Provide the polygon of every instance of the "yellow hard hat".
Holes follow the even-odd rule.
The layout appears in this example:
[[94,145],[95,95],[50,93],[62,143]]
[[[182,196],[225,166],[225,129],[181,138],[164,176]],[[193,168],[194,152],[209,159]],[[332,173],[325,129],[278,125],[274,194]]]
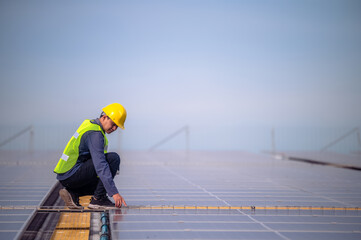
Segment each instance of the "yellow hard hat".
[[121,104],[117,103],[113,103],[103,108],[102,110],[116,125],[122,129],[124,129],[124,123],[126,119],[127,113],[125,109]]

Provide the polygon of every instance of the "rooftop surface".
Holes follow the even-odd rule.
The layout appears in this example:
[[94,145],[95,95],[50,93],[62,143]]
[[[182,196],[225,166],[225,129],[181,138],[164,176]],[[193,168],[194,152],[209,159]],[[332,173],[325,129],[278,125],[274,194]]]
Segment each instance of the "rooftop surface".
[[[245,152],[156,152],[125,152],[121,154],[122,161],[119,174],[114,178],[120,193],[125,199],[129,207],[110,211],[110,226],[112,239],[361,239],[361,171],[311,164],[283,159],[275,159],[270,156]],[[24,155],[18,155],[21,161],[2,161],[0,195],[1,208],[0,213],[0,239],[13,239],[31,215],[33,210],[20,208],[38,206],[56,180],[52,171],[57,159],[56,154],[34,154],[26,162]]]
[[113,239],[306,239],[361,239],[361,211],[356,209],[361,206],[361,172],[358,171],[271,158],[270,156],[241,152],[192,152],[188,154],[178,152],[138,153],[124,153],[119,177],[116,177],[116,184],[128,204],[142,208],[115,210],[111,212],[111,227]]
[[58,154],[45,152],[41,153],[2,151],[0,153],[0,239],[14,239],[17,234],[32,215],[36,207],[40,204],[56,181],[51,166],[52,159]]

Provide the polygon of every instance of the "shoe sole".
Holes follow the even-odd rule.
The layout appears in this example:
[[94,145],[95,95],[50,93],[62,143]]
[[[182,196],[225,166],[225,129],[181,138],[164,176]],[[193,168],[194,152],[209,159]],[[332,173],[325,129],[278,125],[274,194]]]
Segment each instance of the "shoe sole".
[[59,192],[59,194],[62,199],[65,203],[66,206],[71,209],[82,209],[82,206],[78,206],[74,203],[70,194],[66,189],[61,189]]

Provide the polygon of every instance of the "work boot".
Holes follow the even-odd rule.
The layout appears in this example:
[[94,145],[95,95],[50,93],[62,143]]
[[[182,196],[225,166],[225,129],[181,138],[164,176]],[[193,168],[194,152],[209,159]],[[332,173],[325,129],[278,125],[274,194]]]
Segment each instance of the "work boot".
[[93,197],[92,197],[90,202],[88,206],[89,209],[110,209],[115,208],[115,204],[106,196],[103,196],[96,199]]
[[78,196],[70,191],[70,192],[64,188],[59,191],[59,194],[62,199],[65,203],[66,206],[71,209],[81,209],[82,207],[79,203],[79,196]]

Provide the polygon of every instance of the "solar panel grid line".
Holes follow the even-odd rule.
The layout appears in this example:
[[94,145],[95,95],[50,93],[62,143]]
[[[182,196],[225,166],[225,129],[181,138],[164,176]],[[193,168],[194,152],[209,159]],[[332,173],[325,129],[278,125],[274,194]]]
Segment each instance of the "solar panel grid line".
[[[313,179],[307,177],[301,181],[291,178],[274,178],[274,185],[262,179],[269,178],[267,174],[256,181],[246,181],[264,173],[252,172],[245,177],[242,172],[238,172],[222,167],[225,172],[221,174],[215,174],[212,168],[202,166],[197,169],[185,167],[171,166],[166,167],[205,189],[225,202],[220,201],[202,190],[182,180],[162,167],[149,165],[146,169],[140,165],[132,172],[124,165],[128,175],[120,176],[124,184],[119,185],[120,191],[131,208],[121,208],[124,225],[146,223],[149,228],[151,224],[162,223],[164,228],[167,223],[185,225],[174,236],[165,231],[148,235],[147,231],[141,232],[128,232],[124,235],[117,236],[113,239],[129,239],[150,237],[160,239],[181,238],[226,239],[250,238],[259,239],[283,239],[265,228],[263,232],[256,232],[252,235],[242,227],[245,232],[227,232],[217,231],[211,232],[201,227],[192,227],[187,224],[204,224],[211,228],[215,224],[240,224],[244,223],[255,224],[253,220],[247,217],[247,221],[242,220],[227,221],[228,216],[244,216],[235,209],[229,210],[223,209],[230,206],[236,208],[291,239],[299,239],[309,234],[308,236],[326,236],[326,234],[339,234],[344,240],[351,236],[355,239],[360,239],[360,228],[361,185],[346,175],[338,181],[337,171],[346,171],[337,168],[335,177],[323,179],[319,178],[313,183]],[[27,184],[23,181],[17,180],[23,186],[22,190],[0,189],[0,196],[4,193],[10,195],[12,191],[16,197],[16,191],[27,192],[29,196],[32,189],[26,189]],[[14,205],[1,209],[0,216],[8,211],[16,212],[35,209]],[[300,188],[290,188],[281,186],[283,182]],[[141,182],[134,178],[126,179],[130,175],[142,177]],[[64,211],[61,209],[38,209],[42,211]],[[179,221],[172,221],[172,216],[182,216]],[[41,188],[36,188],[37,193],[47,193]],[[330,232],[330,226],[336,226],[334,232]],[[21,223],[13,218],[8,221]],[[311,172],[318,172],[319,168],[314,168]],[[6,203],[6,199],[0,197],[2,203]],[[138,209],[141,207],[151,207],[152,209]],[[216,221],[217,216],[225,219]],[[343,179],[349,181],[352,185],[348,185]],[[147,202],[150,206],[140,206]],[[297,169],[298,173],[305,169]],[[2,187],[12,187],[10,184]],[[148,221],[139,221],[142,219],[148,219]],[[200,228],[202,228],[200,232],[195,232]],[[302,227],[303,223],[308,225]],[[309,217],[305,221],[304,217]]]
[[8,224],[17,223],[22,223],[25,221],[0,221],[0,224],[5,223],[10,223]]
[[[336,202],[346,206],[355,207],[351,204],[349,204],[345,202],[336,200],[332,198],[306,190],[299,186],[295,186],[288,183],[280,183],[273,180],[268,179],[268,181],[272,182],[274,184],[288,188],[291,190],[295,190],[304,192],[305,193],[309,196],[314,196],[312,197],[324,199],[331,202]],[[301,201],[296,199],[292,201]]]
[[23,206],[0,206],[0,210],[33,210],[37,208],[38,206],[36,205],[32,205],[34,206],[29,205],[25,206],[25,205]]
[[[165,232],[163,233],[171,232],[182,233],[183,231],[192,232],[205,232],[203,233],[210,232],[233,232],[229,230],[225,231],[220,230],[214,231],[209,231],[206,229],[201,229],[195,228],[186,230],[186,229],[181,230],[177,231],[173,231],[175,229],[171,229],[172,231],[167,231],[169,228],[162,230],[158,229],[153,229],[152,232]],[[306,232],[312,233],[316,232],[321,233],[329,232],[336,233],[354,233],[355,231],[356,230],[348,231],[334,231],[336,230],[330,231],[321,230],[319,231],[302,231],[300,232],[308,233]],[[129,233],[131,232],[136,233],[134,232],[142,233],[146,233],[151,231],[144,230],[140,231],[131,230],[133,231],[127,231],[129,230],[122,231],[116,230],[115,233],[122,233],[121,236],[125,236],[123,234],[127,232]],[[260,231],[248,230],[250,231],[244,230],[239,230],[235,232],[244,234],[245,233],[249,233],[251,232],[256,233]],[[301,231],[294,230],[286,230],[284,231],[279,231],[282,232],[286,232],[284,233],[290,232],[297,233]],[[269,232],[271,231],[261,230],[264,232]],[[322,224],[326,226],[329,224]],[[201,222],[204,223],[204,221]],[[124,237],[120,238],[123,239],[123,238]],[[271,238],[274,239],[276,238]]]
[[[139,232],[135,232],[135,234],[128,233],[127,235],[123,233],[121,238],[114,238],[117,239],[129,240],[136,239],[160,239],[164,240],[177,239],[240,239],[239,232],[214,232],[210,233],[204,232],[184,232],[180,231],[175,234],[172,232],[158,232],[160,233],[149,232],[145,235],[146,234],[139,234]],[[268,232],[243,232],[242,235],[248,236],[242,239],[274,239],[272,240],[280,239],[275,236],[270,238]],[[188,233],[191,233],[197,237],[194,238],[188,237]]]
[[0,194],[3,195],[8,195],[14,197],[22,196],[26,195],[33,196],[39,196],[43,197],[46,192],[48,191],[43,191],[39,192],[35,191],[28,191],[30,192],[24,191],[15,191],[17,192],[11,191],[4,191],[0,190]]
[[[256,218],[266,217],[267,218],[271,218],[275,217],[278,218],[282,217],[313,218],[317,219],[322,218],[350,219],[354,218],[360,220],[361,220],[361,216],[360,212],[350,211],[352,212],[343,212],[338,213],[334,211],[296,211],[295,210],[291,211],[286,210],[282,211],[277,211],[273,210],[271,211],[260,211],[252,212]],[[218,217],[227,216],[238,218],[242,218],[249,219],[244,216],[239,214],[236,210],[226,210],[214,211],[216,210],[200,211],[195,210],[189,211],[160,211],[133,209],[123,210],[122,211],[121,215],[126,215],[128,219],[130,216],[136,217],[140,215],[149,216],[153,219],[158,216],[164,216],[164,214],[169,214],[170,217],[174,216],[183,217],[192,216],[201,217],[205,217],[209,216],[214,217],[214,216]],[[120,215],[116,212],[120,209],[112,209],[109,211],[115,211],[114,215]]]
[[[163,230],[157,229],[155,230],[138,230],[114,231],[115,236],[116,235],[122,235],[125,233],[163,233],[161,232],[166,233],[178,234],[186,232],[213,233],[237,233],[241,234],[248,233],[252,234],[259,233],[271,233],[270,231],[264,230],[209,230],[195,229],[173,230],[174,229],[167,230]],[[356,231],[339,231],[333,230],[335,231],[329,230],[330,231],[319,230],[321,231],[313,230],[306,231],[300,230],[284,230],[286,231],[281,231],[279,232],[286,233],[309,233],[307,234],[316,233],[320,233],[325,234],[329,233],[336,234],[360,234],[360,232]],[[239,236],[235,239],[246,239]],[[128,239],[123,237],[120,239]],[[175,239],[173,238],[165,238],[168,239]],[[180,238],[183,239],[190,239],[188,238]],[[222,238],[215,238],[218,239],[224,239]],[[67,238],[70,239],[75,239],[73,238]],[[275,239],[274,237],[270,239]],[[351,238],[354,239],[358,239],[356,238]],[[261,238],[259,239],[263,239],[265,238]],[[159,239],[161,238],[156,238]],[[189,238],[192,239],[194,238]],[[224,238],[227,239],[229,238]]]
[[[274,202],[288,202],[286,201],[303,202],[307,201],[310,202],[317,202],[321,203],[324,202],[331,203],[333,202],[338,204],[336,205],[340,205],[351,207],[356,207],[351,204],[347,203],[342,203],[341,201],[337,201],[324,199],[306,197],[302,198],[297,198],[297,199],[290,197],[279,198],[273,197],[272,198],[268,197],[253,197],[249,196],[251,197],[225,197],[221,199],[227,199],[226,201],[230,202],[245,201],[251,200],[257,202],[273,201]],[[148,202],[163,201],[170,201],[172,202],[179,201],[180,197],[183,201],[185,200],[190,201],[194,201],[199,202],[197,201],[209,202],[216,201],[213,199],[209,199],[209,196],[200,198],[198,196],[197,198],[191,197],[181,197],[183,196],[175,197],[152,196],[146,197],[128,197],[127,195],[127,199],[130,200],[134,201],[141,200],[147,200]],[[349,201],[359,201],[359,198],[348,198]],[[2,201],[7,201],[7,199],[2,199]]]
[[333,198],[328,197],[323,195],[317,194],[316,193],[307,191],[303,189],[298,189],[305,192],[306,192],[311,195],[315,197],[319,197],[327,200],[333,202],[337,202],[346,206],[353,207],[355,207],[351,204],[349,204],[343,201],[339,201]]
[[3,202],[39,202],[39,200],[26,200],[20,199],[22,200],[17,199],[13,199],[7,200],[0,199],[0,205],[2,201]]
[[[212,193],[208,191],[204,188],[192,182],[186,178],[163,166],[165,169],[175,175],[184,180],[190,184],[202,190],[210,195],[210,196],[215,197],[215,198],[229,206],[231,206],[229,203],[222,199]],[[277,231],[267,226],[253,218],[249,215],[245,213],[238,209],[237,210],[237,211],[244,215],[248,216],[248,217],[256,223],[260,224],[261,225],[266,229],[276,234],[280,237],[285,240],[291,240]]]
[[0,199],[5,200],[12,200],[21,199],[23,196],[26,199],[31,198],[29,199],[36,200],[41,200],[46,193],[47,192],[32,194],[26,194],[28,193],[22,194],[12,194],[0,192]]
[[8,214],[0,213],[0,217],[4,217],[5,215],[5,217],[18,216],[28,216],[28,214]]
[[[307,218],[307,219],[311,218],[312,219],[329,219],[336,218],[337,220],[344,219],[356,219],[361,220],[361,213],[356,211],[346,212],[348,211],[335,212],[337,211],[298,211],[292,210],[294,211],[289,211],[285,210],[287,211],[263,211],[256,213],[255,212],[255,217],[260,218],[266,218],[271,219],[276,218],[278,218],[276,219],[288,217],[286,218],[293,217],[299,219]],[[302,215],[299,213],[303,213]]]
[[335,223],[326,222],[322,223],[314,222],[307,223],[309,222],[284,222],[276,223],[271,222],[273,223],[265,223],[275,228],[280,231],[291,230],[303,230],[307,231],[314,230],[319,230],[317,231],[323,230],[325,231],[330,229],[334,230],[355,231],[360,231],[360,227],[361,227],[359,224],[349,223],[345,223],[341,224]]
[[0,187],[0,191],[2,189],[11,190],[15,190],[30,191],[34,191],[31,189],[40,189],[49,190],[49,187],[35,187],[31,186],[24,188],[26,187],[24,187],[8,186],[6,187]]
[[255,222],[260,224],[264,227],[270,231],[274,232],[276,234],[283,239],[287,240],[291,240],[285,236],[278,231],[275,230],[269,227],[262,222],[259,221],[254,218],[248,214],[247,214],[240,210],[236,210],[238,211],[242,214],[246,215],[247,216],[252,220]]
[[120,233],[127,232],[181,232],[185,231],[194,232],[271,232],[273,231],[265,230],[248,230],[250,229],[244,230],[238,230],[218,229],[146,229],[142,230],[114,230],[115,234],[117,232],[122,232]]
[[310,234],[311,233],[323,233],[321,234],[330,233],[335,234],[340,233],[344,234],[353,233],[359,233],[361,232],[353,231],[339,231],[327,230],[329,231],[323,230],[318,231],[316,230],[283,230],[279,232],[286,233],[306,233]]
[[[232,198],[222,197],[218,196],[221,194],[215,194],[215,191],[212,191],[213,189],[210,191],[207,187],[211,185],[204,184],[206,185],[203,187],[214,194],[227,202],[233,206],[233,202],[228,202],[229,201],[227,200]],[[308,210],[298,210],[296,211],[300,211],[300,215],[305,214],[305,211],[308,212],[310,213],[308,214],[314,214],[311,212],[313,211],[308,209]],[[260,210],[256,210],[256,213],[250,212],[250,210],[242,210],[248,212],[249,214],[253,214],[258,215],[260,214]],[[167,200],[174,200],[172,199],[174,198],[161,196],[161,198],[163,198]],[[269,215],[270,212],[278,211],[278,212],[282,211],[278,209],[276,210],[267,210]],[[264,197],[264,193],[267,192],[273,192],[274,195],[275,191],[274,190],[270,191],[265,190],[262,196],[263,197]],[[316,213],[321,212],[327,210],[320,210],[315,212],[315,210],[313,210],[315,214]],[[301,194],[299,191],[297,195],[299,195],[310,196],[306,194]],[[137,235],[138,237],[143,236],[142,238],[146,238],[144,237],[149,235]],[[193,200],[198,199],[200,198],[194,197],[189,199]],[[322,207],[321,203],[323,203],[323,201],[321,201],[320,203],[319,201],[319,206]],[[158,239],[159,238],[163,238],[164,237],[163,235],[161,236],[158,235]],[[239,236],[235,237],[226,237],[229,238],[239,238]],[[227,190],[227,192],[236,192],[235,190],[231,191]],[[153,214],[152,209],[149,213],[148,211],[149,214]],[[130,236],[134,237],[136,235],[127,235],[128,237]],[[123,235],[122,234],[122,239],[127,237]],[[326,204],[326,207],[330,207],[329,204],[328,205]],[[328,201],[325,201],[325,203],[329,202],[330,203],[332,202]],[[294,212],[294,211],[287,210],[287,211]],[[252,190],[248,192],[255,192],[253,191]],[[236,191],[239,192],[245,192],[243,191]],[[260,190],[259,186],[258,188],[257,186],[258,190]],[[283,191],[277,191],[280,193]],[[340,204],[335,205],[338,206],[342,204]],[[289,215],[291,214],[289,213],[285,213]],[[197,216],[197,214],[192,215],[195,216]],[[283,213],[277,213],[280,214],[285,214]],[[287,208],[290,208],[288,205]],[[261,211],[265,211],[266,210],[261,210]],[[345,212],[343,211],[338,211],[341,212]],[[295,193],[297,191],[293,191]],[[335,211],[337,210],[333,210],[331,211]],[[195,236],[197,235],[193,235],[191,236]],[[157,238],[157,237],[153,236],[153,237]],[[272,238],[275,239],[276,237]],[[289,192],[293,192],[291,191],[289,191]],[[331,207],[333,207],[332,204]],[[146,234],[146,232],[143,233]],[[242,234],[243,237],[244,234]],[[245,235],[246,237],[247,235],[247,234]],[[237,186],[240,187],[242,186]],[[301,203],[303,202],[298,202]],[[288,237],[290,236],[285,236]],[[276,189],[275,187],[274,189]],[[257,190],[256,188],[255,190]],[[219,192],[221,192],[220,190]],[[224,190],[223,192],[225,192]],[[281,199],[280,197],[279,199]],[[255,203],[254,201],[253,203]],[[199,204],[198,206],[200,206]],[[257,206],[259,206],[258,204]],[[280,206],[279,204],[278,206]],[[311,204],[310,206],[312,206]],[[329,214],[328,212],[327,214]],[[143,216],[145,216],[144,214]],[[197,238],[196,236],[195,238]],[[261,238],[260,236],[259,238]],[[202,184],[202,181],[201,182]],[[208,206],[209,208],[209,205]],[[203,237],[204,239],[204,236]]]
[[225,204],[230,206],[230,204],[229,204],[215,195],[207,191],[207,190],[196,184],[195,184],[186,178],[163,166],[162,167],[167,171],[168,171],[174,175],[182,179],[191,185],[199,189],[213,197],[222,202],[225,203]]
[[34,186],[39,187],[46,186],[42,180],[38,181],[35,181],[35,180],[31,182],[28,182],[27,179],[22,181],[13,180],[13,181],[6,184],[3,184],[3,186],[12,186],[14,185],[20,187]]
[[[190,231],[196,231],[198,230],[207,231],[207,229],[202,229],[194,228]],[[252,230],[248,230],[250,231],[244,230],[241,231],[247,232],[254,231]],[[157,228],[155,229],[154,230],[154,231],[161,230]],[[265,230],[261,230],[265,232],[271,232],[266,230]],[[169,227],[166,229],[163,230],[166,231],[167,231],[168,228],[169,231]],[[147,231],[143,229],[144,232],[148,232]],[[323,224],[327,226],[329,224]],[[322,230],[323,233],[325,230]],[[120,230],[115,230],[118,231]],[[351,230],[354,231],[356,230]],[[220,231],[219,229],[218,231]]]
[[25,229],[28,225],[32,219],[34,219],[36,211],[35,209],[32,209],[31,215],[30,213],[27,218],[21,228],[19,228],[19,230],[17,232],[16,236],[14,236],[14,239],[19,239],[20,235]]
[[[123,220],[122,223],[155,223],[153,222],[160,223],[184,223],[184,221],[180,221],[162,220],[155,221],[157,220],[151,221],[131,221]],[[210,224],[219,223],[231,223],[229,224],[236,223],[255,223],[252,221],[201,221],[203,223],[212,223]],[[187,220],[187,223],[199,223],[200,221],[191,221]]]
[[[262,221],[263,223],[268,224],[272,223],[273,224],[317,224],[315,225],[320,224],[318,225],[327,224],[325,225],[333,224],[344,225],[348,225],[351,223],[344,223],[330,222],[332,223],[328,222],[316,222],[318,221],[310,222],[299,222],[301,221],[295,222],[287,222],[289,221],[283,222],[276,222],[272,221],[268,222],[266,221]],[[357,225],[361,225],[360,223],[353,223],[351,224]]]

